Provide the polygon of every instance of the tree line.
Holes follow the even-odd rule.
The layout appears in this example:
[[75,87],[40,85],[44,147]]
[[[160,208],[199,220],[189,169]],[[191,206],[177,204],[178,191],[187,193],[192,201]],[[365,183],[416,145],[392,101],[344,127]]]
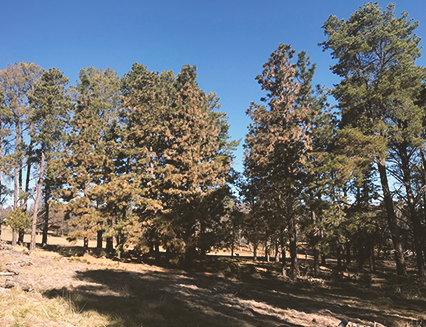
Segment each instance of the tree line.
[[[253,248],[255,258],[259,246],[263,246],[267,259],[273,251],[278,262],[281,256],[283,275],[287,272],[286,252],[290,253],[289,272],[295,278],[300,275],[297,253],[302,243],[314,256],[313,272],[318,273],[320,262],[333,255],[339,267],[349,264],[354,256],[360,266],[368,259],[374,267],[374,258],[378,251],[391,250],[399,277],[407,274],[406,253],[414,253],[418,275],[425,277],[426,243],[425,143],[426,69],[415,64],[421,50],[415,30],[418,24],[404,12],[397,17],[392,3],[383,11],[376,2],[362,5],[346,21],[331,15],[322,27],[326,38],[320,45],[324,51],[330,51],[335,63],[330,69],[341,79],[332,89],[313,85],[315,66],[304,51],[297,53],[288,45],[280,44],[264,65],[262,73],[255,78],[266,95],[257,103],[253,102],[245,113],[252,119],[244,143],[244,170],[241,175],[232,169],[233,152],[239,141],[229,140],[227,115],[221,111],[218,96],[201,90],[196,80],[196,67],[185,65],[176,76],[172,71],[154,72],[137,63],[121,78],[111,69],[102,70],[90,67],[81,70],[76,85],[69,86],[69,80],[56,68],[45,70],[31,62],[11,64],[0,72],[0,149],[1,153],[0,198],[2,202],[13,201],[13,208],[5,222],[14,229],[14,242],[31,223],[32,234],[30,248],[35,250],[35,232],[38,227],[43,231],[43,245],[47,242],[50,211],[62,211],[74,228],[69,238],[84,238],[86,250],[90,239],[96,237],[100,248],[105,240],[107,251],[122,251],[159,254],[161,247],[172,257],[188,262],[214,248],[228,247],[233,251],[243,237]],[[335,104],[329,104],[329,96],[334,96]],[[33,204],[29,220],[29,201]]]

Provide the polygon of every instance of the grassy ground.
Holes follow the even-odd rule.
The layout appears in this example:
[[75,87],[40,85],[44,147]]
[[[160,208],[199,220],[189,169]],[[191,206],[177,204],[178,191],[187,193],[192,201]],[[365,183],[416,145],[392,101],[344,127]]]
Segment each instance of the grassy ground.
[[[152,264],[142,264],[118,262],[98,256],[79,256],[79,247],[54,246],[52,243],[48,250],[39,250],[29,255],[21,247],[0,249],[0,272],[12,271],[18,275],[0,277],[0,326],[142,326],[146,327],[163,326],[236,326],[289,326],[293,327],[336,326],[341,319],[347,318],[352,326],[411,326],[425,324],[419,321],[426,318],[426,286],[412,278],[402,283],[396,283],[392,270],[383,261],[378,273],[349,271],[342,275],[333,274],[332,266],[322,268],[322,274],[317,278],[304,277],[297,281],[284,280],[279,274],[279,268],[275,263],[255,262],[245,258],[231,259],[227,257],[211,256],[201,262],[197,262],[191,270],[172,269]],[[302,261],[303,271],[306,272],[309,261]],[[6,289],[1,287],[12,284],[16,287]]]

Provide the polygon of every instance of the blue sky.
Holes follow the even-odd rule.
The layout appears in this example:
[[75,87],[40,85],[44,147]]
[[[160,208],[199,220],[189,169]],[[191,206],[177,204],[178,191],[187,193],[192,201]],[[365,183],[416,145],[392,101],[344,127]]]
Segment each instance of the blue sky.
[[[198,83],[203,90],[216,92],[221,99],[222,110],[228,113],[232,139],[243,139],[236,154],[235,169],[242,171],[242,145],[250,119],[244,113],[252,101],[258,102],[263,93],[254,78],[260,73],[271,52],[281,43],[289,44],[297,51],[306,50],[312,62],[318,64],[314,83],[330,87],[339,80],[328,71],[333,62],[329,52],[323,52],[317,44],[325,40],[321,26],[330,14],[346,19],[365,1],[345,0],[271,0],[267,1],[241,0],[159,0],[155,1],[69,0],[32,1],[26,0],[0,0],[0,28],[1,32],[0,69],[4,69],[8,64],[22,61],[35,63],[46,69],[53,67],[60,69],[74,84],[81,68],[92,66],[102,69],[110,67],[121,76],[129,70],[134,62],[144,64],[149,70],[156,71],[173,70],[176,74],[184,64],[196,65],[198,69]],[[410,13],[409,17],[421,21],[416,34],[426,39],[426,0],[400,0],[395,2],[397,16],[403,11]],[[422,57],[417,63],[426,67],[426,59]],[[385,8],[389,2],[380,1],[380,7]],[[425,40],[420,44],[425,47]]]

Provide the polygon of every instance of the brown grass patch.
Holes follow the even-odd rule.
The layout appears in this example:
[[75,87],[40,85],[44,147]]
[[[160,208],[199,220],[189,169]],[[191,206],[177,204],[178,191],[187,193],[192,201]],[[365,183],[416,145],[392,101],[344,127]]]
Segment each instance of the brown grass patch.
[[[68,249],[51,247],[49,251],[39,249],[30,255],[21,249],[0,251],[0,271],[11,270],[19,274],[11,277],[0,277],[0,287],[5,284],[7,278],[12,279],[19,286],[9,290],[0,290],[0,308],[0,326],[136,326],[152,327],[161,326],[229,326],[233,327],[254,326],[321,327],[336,326],[341,319],[346,318],[351,322],[351,326],[376,326],[397,327],[414,326],[414,322],[423,319],[426,306],[426,285],[413,279],[398,284],[392,273],[385,269],[376,274],[368,273],[371,278],[364,278],[362,273],[352,270],[335,277],[332,266],[324,267],[320,276],[313,278],[307,275],[298,281],[282,280],[279,264],[253,261],[249,259],[208,256],[205,260],[196,262],[191,270],[186,271],[145,264],[128,263],[90,256],[78,257],[67,251],[66,256],[58,254]],[[308,271],[308,261],[302,261],[302,271]],[[34,290],[25,293],[22,288]]]

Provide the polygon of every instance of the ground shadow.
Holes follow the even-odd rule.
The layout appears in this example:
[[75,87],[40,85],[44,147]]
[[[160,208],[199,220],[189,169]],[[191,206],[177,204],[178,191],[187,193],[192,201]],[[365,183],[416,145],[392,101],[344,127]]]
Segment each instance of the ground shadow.
[[85,282],[84,286],[77,287],[73,289],[55,289],[47,291],[45,295],[49,297],[61,296],[71,301],[78,310],[93,310],[110,317],[111,326],[143,326],[147,327],[168,326],[278,326],[301,327],[305,325],[291,323],[298,314],[302,316],[314,314],[330,316],[340,320],[344,318],[354,322],[361,320],[381,323],[390,326],[401,319],[398,315],[405,310],[420,310],[426,306],[425,301],[386,304],[391,310],[385,312],[371,305],[377,295],[373,290],[367,288],[361,289],[348,283],[343,283],[330,287],[315,288],[311,284],[303,282],[287,282],[277,279],[253,279],[243,281],[198,273],[190,273],[176,272],[172,273],[150,272],[143,273],[118,270],[90,270],[78,272],[76,278]]
[[249,306],[243,307],[233,299],[238,299],[238,291],[243,285],[236,285],[212,278],[202,277],[195,279],[186,275],[178,274],[168,274],[155,272],[141,273],[113,270],[90,270],[77,273],[77,278],[86,281],[85,285],[71,290],[57,289],[47,291],[43,294],[48,297],[55,297],[60,296],[72,301],[78,310],[93,310],[110,317],[113,322],[110,326],[144,326],[148,327],[161,326],[277,326],[302,327],[301,325],[292,324],[267,313],[260,313]]

